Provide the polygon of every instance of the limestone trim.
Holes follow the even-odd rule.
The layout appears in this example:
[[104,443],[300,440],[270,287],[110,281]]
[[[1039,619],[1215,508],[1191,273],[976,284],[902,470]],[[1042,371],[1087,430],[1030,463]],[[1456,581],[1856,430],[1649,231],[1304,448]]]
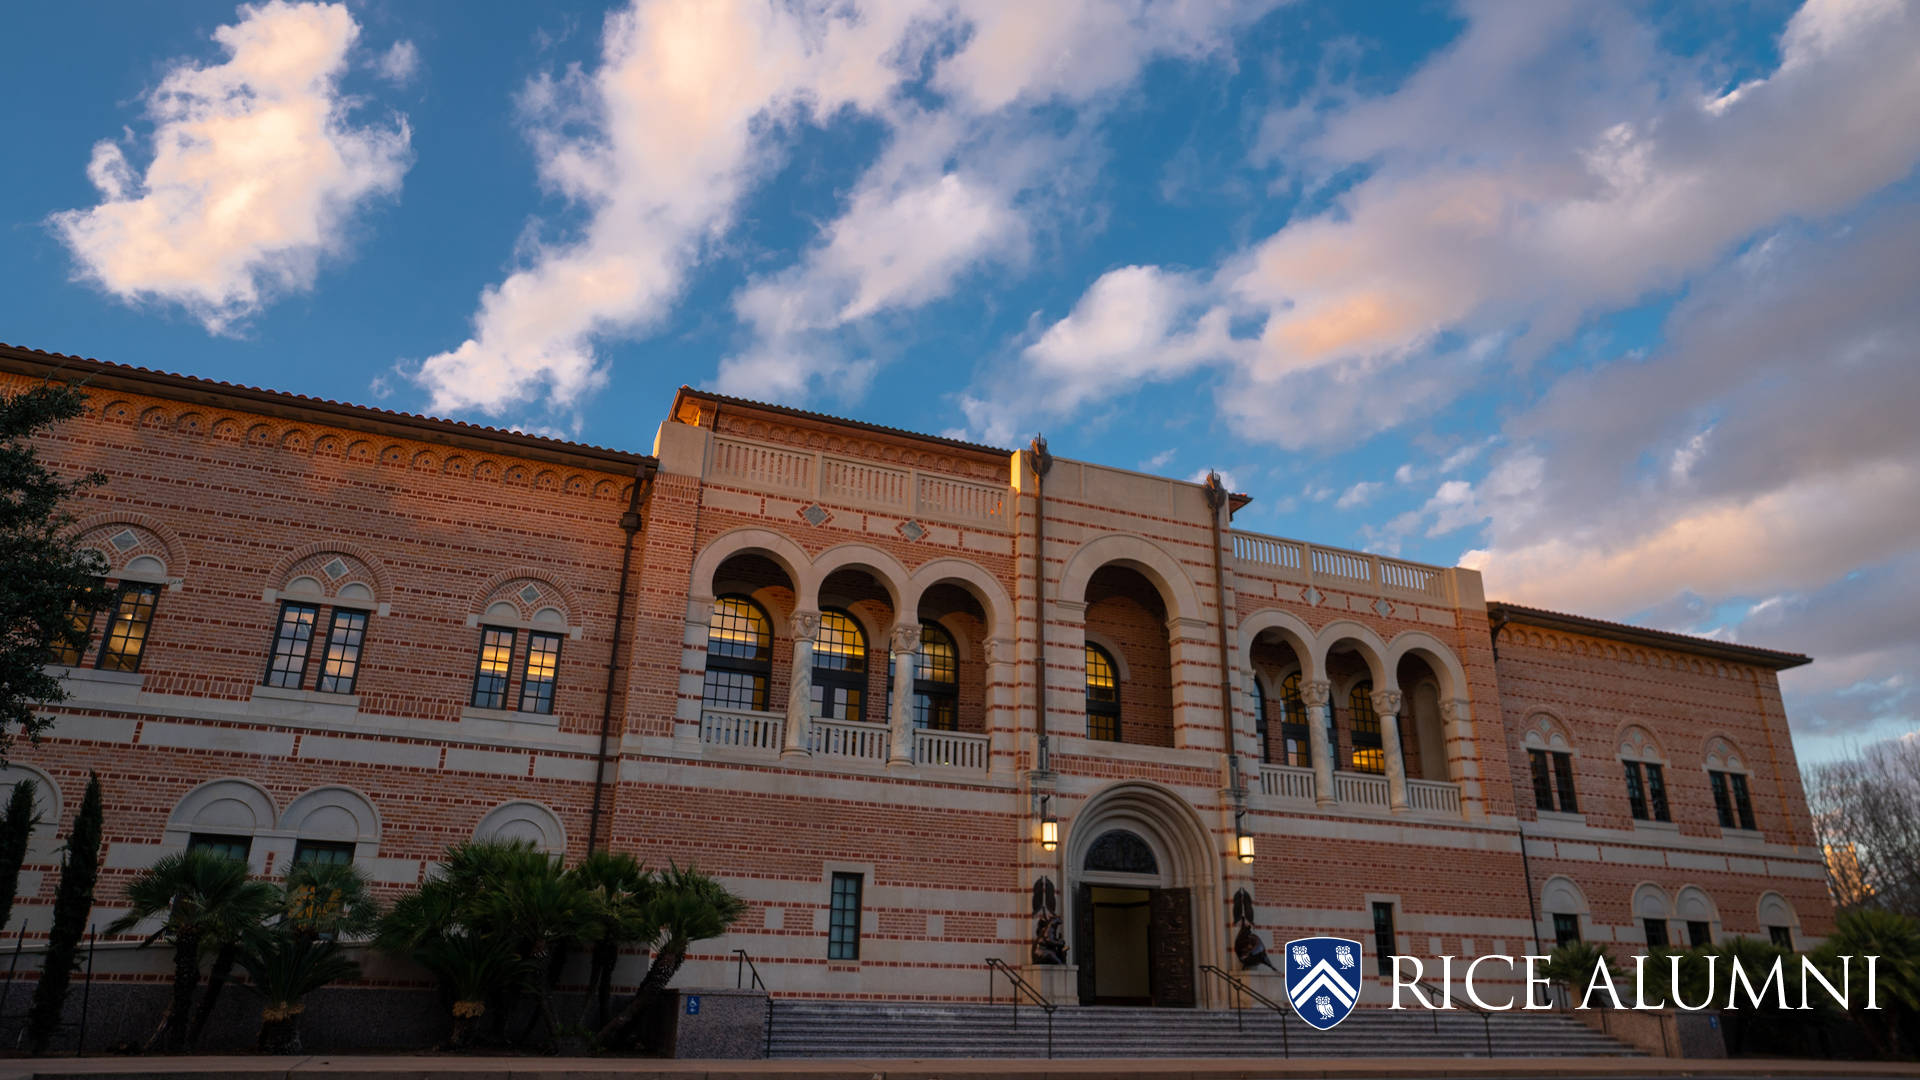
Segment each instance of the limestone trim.
[[1316,651],[1322,665],[1335,646],[1343,642],[1352,642],[1365,661],[1371,673],[1371,679],[1376,689],[1398,689],[1394,668],[1387,663],[1388,647],[1374,630],[1353,620],[1342,619],[1333,621],[1322,628],[1316,637]]
[[324,785],[307,791],[292,801],[279,820],[279,829],[301,839],[351,841],[356,844],[356,858],[375,855],[382,829],[380,816],[371,799],[359,791],[344,785]]
[[1384,656],[1387,671],[1396,675],[1392,683],[1397,687],[1397,672],[1400,661],[1407,656],[1412,655],[1426,661],[1438,679],[1441,699],[1466,698],[1468,684],[1464,669],[1454,651],[1429,632],[1416,630],[1405,630],[1393,636]]
[[1792,929],[1796,947],[1800,946],[1801,925],[1795,907],[1777,891],[1769,890],[1760,895],[1756,903],[1756,915],[1759,926],[1764,933],[1769,926],[1786,926]]
[[[183,577],[188,564],[185,547],[176,532],[162,520],[145,514],[116,510],[91,515],[75,524],[67,534],[77,542],[96,532],[108,532],[111,526],[133,527],[148,532],[165,549],[165,565],[174,577]],[[110,548],[107,556],[113,562]]]
[[1579,752],[1568,733],[1566,725],[1556,713],[1549,709],[1535,708],[1529,712],[1523,727],[1521,743],[1523,749],[1538,749],[1558,753],[1568,753],[1578,758]]
[[1049,601],[1067,600],[1084,603],[1088,583],[1096,571],[1109,564],[1126,566],[1143,574],[1156,588],[1169,610],[1169,618],[1205,618],[1199,596],[1185,568],[1163,548],[1139,536],[1115,533],[1080,544],[1064,566]]
[[1716,905],[1709,894],[1700,886],[1689,884],[1683,886],[1676,892],[1674,900],[1674,918],[1681,921],[1697,921],[1709,923],[1711,941],[1720,940],[1722,929],[1721,919]]
[[497,805],[479,820],[473,834],[474,840],[527,840],[540,850],[551,855],[564,855],[567,849],[566,833],[562,821],[552,809],[543,803],[530,800],[514,800]]
[[843,543],[828,549],[811,561],[810,570],[816,595],[820,584],[834,572],[843,569],[855,569],[867,571],[888,594],[890,602],[896,612],[917,610],[918,595],[909,589],[909,572],[897,560],[883,551],[861,543]]
[[695,560],[690,573],[689,602],[705,602],[710,606],[714,593],[714,580],[719,568],[731,556],[749,553],[761,555],[776,563],[787,575],[795,593],[796,608],[814,608],[817,604],[817,578],[813,576],[812,561],[798,545],[783,535],[763,528],[744,527],[726,532],[708,543]]
[[59,832],[64,802],[60,787],[50,774],[30,764],[14,760],[0,766],[0,799],[9,798],[14,785],[23,781],[31,782],[35,787],[33,807],[36,820],[31,835],[36,839],[51,839]]
[[1319,648],[1315,633],[1305,622],[1289,612],[1272,609],[1261,609],[1243,617],[1238,624],[1238,654],[1251,670],[1251,650],[1261,634],[1270,630],[1277,631],[1293,649],[1301,666],[1303,682],[1324,680],[1325,676],[1324,655]]
[[1639,723],[1628,723],[1621,726],[1616,737],[1618,756],[1621,760],[1647,762],[1665,765],[1669,762],[1652,733]]
[[[258,783],[241,777],[227,777],[207,781],[190,790],[175,805],[163,830],[166,846],[184,850],[195,832],[252,837],[275,830],[278,819],[277,809],[271,795]],[[266,845],[255,843],[249,848],[249,868],[256,874],[265,873]]]
[[[529,603],[517,595],[510,599],[524,609],[556,607],[569,628],[579,628],[586,608],[575,589],[548,570],[521,565],[494,575],[473,596],[471,613],[484,613],[490,605],[509,591],[509,587],[524,581],[544,587],[553,594]],[[527,613],[527,624],[532,625],[538,621]]]
[[956,558],[939,558],[923,564],[913,571],[908,581],[908,589],[914,603],[913,609],[902,609],[909,613],[916,612],[921,598],[929,588],[944,582],[956,584],[968,591],[981,606],[987,617],[989,639],[1016,640],[1013,603],[1000,582],[976,563]]
[[[331,554],[344,555],[360,562],[370,580],[363,582],[372,588],[374,602],[380,606],[390,605],[392,597],[391,579],[382,562],[371,551],[351,542],[331,539],[302,545],[283,555],[266,576],[269,592],[285,588],[300,564],[316,556]],[[357,576],[340,582],[343,586],[357,580]]]

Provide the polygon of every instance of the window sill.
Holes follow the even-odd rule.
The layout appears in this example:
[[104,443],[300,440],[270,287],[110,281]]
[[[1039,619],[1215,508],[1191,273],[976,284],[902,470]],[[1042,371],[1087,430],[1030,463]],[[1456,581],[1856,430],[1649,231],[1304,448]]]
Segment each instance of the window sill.
[[1680,832],[1677,823],[1660,821],[1633,819],[1633,826],[1636,831],[1651,832],[1677,836]]
[[468,706],[462,710],[461,717],[463,721],[490,721],[550,728],[557,728],[559,723],[557,714],[543,714],[509,710],[484,709]]
[[1539,821],[1582,825],[1586,823],[1585,813],[1541,810],[1536,810],[1536,816]]
[[1755,846],[1762,846],[1765,842],[1765,837],[1762,831],[1755,829],[1733,828],[1723,826],[1720,831],[1724,840]]
[[143,683],[144,673],[116,671],[80,666],[48,665],[46,670],[60,680],[64,681],[138,687]]
[[288,688],[259,684],[254,687],[251,697],[255,700],[267,699],[298,702],[347,708],[358,711],[360,700],[358,694],[345,694]]

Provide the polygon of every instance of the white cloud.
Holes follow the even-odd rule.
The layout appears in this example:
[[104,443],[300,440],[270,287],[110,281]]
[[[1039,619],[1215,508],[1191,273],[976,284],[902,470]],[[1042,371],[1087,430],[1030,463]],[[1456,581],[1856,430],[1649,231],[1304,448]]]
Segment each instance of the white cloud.
[[145,99],[154,126],[151,159],[141,173],[119,143],[97,142],[86,172],[104,199],[97,207],[59,212],[49,220],[77,259],[79,275],[125,301],[156,300],[180,305],[216,334],[257,311],[277,293],[308,288],[323,257],[342,252],[349,220],[373,198],[397,192],[409,163],[409,130],[403,117],[390,126],[354,124],[349,118],[354,102],[337,87],[360,29],[344,5],[271,3],[239,8],[239,20],[213,32],[229,59],[214,66],[179,63]]
[[397,85],[404,85],[412,80],[419,68],[419,57],[417,49],[411,41],[402,40],[397,42],[375,60],[372,68],[381,77]]
[[1378,482],[1360,481],[1348,488],[1335,503],[1337,509],[1351,509],[1366,505],[1379,491],[1384,485]]
[[1156,471],[1168,465],[1176,455],[1178,448],[1168,448],[1139,463],[1139,471],[1150,472]]
[[1399,465],[1394,474],[1395,482],[1403,485],[1412,483],[1415,478],[1415,472],[1413,466],[1409,463]]

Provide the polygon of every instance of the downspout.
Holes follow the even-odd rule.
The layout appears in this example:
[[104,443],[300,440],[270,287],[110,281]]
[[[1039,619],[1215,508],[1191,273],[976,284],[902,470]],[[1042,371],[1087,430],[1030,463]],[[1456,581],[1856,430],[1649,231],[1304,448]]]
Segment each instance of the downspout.
[[1210,528],[1212,540],[1218,658],[1221,678],[1223,723],[1231,772],[1232,786],[1237,798],[1242,790],[1241,777],[1234,744],[1233,702],[1227,637],[1220,513],[1227,501],[1228,495],[1217,472],[1209,471],[1204,488],[1205,501],[1210,510]]
[[596,777],[590,814],[587,850],[590,854],[598,844],[606,776],[620,644],[624,637],[625,614],[635,537],[642,529],[643,488],[645,497],[650,498],[657,462],[647,461],[640,465],[630,489],[629,506],[617,522],[624,533],[623,549],[603,698]]
[[1036,434],[1030,445],[1029,454],[1035,477],[1035,585],[1036,641],[1034,667],[1036,698],[1037,772],[1051,772],[1048,727],[1046,648],[1044,493],[1044,479],[1053,464],[1044,436]]

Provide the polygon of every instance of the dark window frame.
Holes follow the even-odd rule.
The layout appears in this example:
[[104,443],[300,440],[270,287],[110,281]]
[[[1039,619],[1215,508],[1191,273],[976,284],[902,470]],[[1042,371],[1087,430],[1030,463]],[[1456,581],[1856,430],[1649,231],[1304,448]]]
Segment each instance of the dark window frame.
[[[371,624],[371,614],[363,609],[335,606],[330,613],[324,651],[315,684],[316,692],[350,695],[355,692],[359,672],[364,664],[366,637]],[[358,620],[357,628],[349,627],[347,633],[357,632],[359,638],[351,644],[351,657],[337,666],[334,654],[335,639],[341,634],[341,620],[343,615],[349,620]],[[347,671],[344,676],[337,672],[343,668]]]
[[[562,657],[565,634],[547,630],[530,630],[522,670],[520,690],[517,700],[517,711],[534,715],[550,715],[554,712],[558,673]],[[535,657],[542,655],[541,642],[551,642],[551,672],[537,677],[534,673]]]
[[1553,788],[1552,766],[1548,759],[1548,751],[1529,747],[1528,754],[1536,811],[1552,812],[1556,810]]
[[1386,769],[1381,720],[1372,702],[1373,684],[1371,680],[1361,680],[1349,691],[1348,726],[1350,737],[1349,764],[1353,771],[1373,775],[1385,775]]
[[1553,913],[1551,917],[1553,923],[1556,948],[1568,944],[1582,941],[1579,923],[1579,915],[1575,913]]
[[[921,621],[921,647],[913,657],[914,694],[912,719],[915,727],[932,730],[959,731],[959,657],[957,641],[950,632],[935,622]],[[937,652],[929,652],[929,637],[934,638],[935,649],[944,648],[951,659],[951,665],[940,663]],[[942,670],[951,675],[951,679],[939,677]]]
[[842,721],[865,721],[867,717],[870,638],[857,618],[844,609],[824,608],[821,613],[820,634],[828,633],[830,617],[844,619],[850,635],[860,645],[856,651],[824,650],[817,636],[813,651],[813,716],[820,719]]
[[[313,862],[353,864],[355,858],[356,844],[352,841],[337,841],[297,839],[293,853],[288,864],[291,867]],[[345,854],[345,859],[319,859],[305,856],[328,855],[340,855]]]
[[1376,973],[1381,976],[1389,976],[1392,972],[1391,957],[1397,948],[1394,905],[1390,902],[1372,902],[1373,930],[1376,960]]
[[[84,640],[76,649],[63,640],[55,643],[49,651],[49,663],[69,667],[79,667],[85,664],[87,655],[93,650],[94,642],[93,626],[99,609],[84,609],[76,602],[70,605],[66,617],[68,625],[79,633]],[[104,579],[95,579],[88,591],[99,592],[108,588]]]
[[[95,669],[135,673],[139,671],[149,641],[161,586],[157,583],[123,580],[116,586],[113,598],[107,608],[108,620],[103,632],[95,664]],[[136,595],[148,598],[144,606],[136,601],[134,611],[144,611],[144,618],[129,621],[128,625],[139,625],[138,648],[132,650],[130,663],[124,651],[111,651],[116,637],[129,640],[133,635],[120,635],[122,609],[128,597]]]
[[1776,946],[1790,950],[1794,950],[1792,927],[1784,925],[1769,924],[1767,928],[1769,939]]
[[[250,863],[252,835],[238,834],[191,832],[187,844],[187,850],[216,850],[220,853],[236,858],[240,861]],[[228,849],[238,847],[241,854],[235,855]]]
[[[1088,738],[1101,741],[1122,742],[1119,668],[1112,655],[1107,649],[1093,642],[1086,642],[1085,705]],[[1097,655],[1105,666],[1110,686],[1097,686],[1094,659]],[[1096,690],[1111,691],[1111,697],[1096,696]]]
[[[745,594],[726,594],[715,598],[710,619],[702,703],[704,707],[738,709],[737,696],[731,692],[742,688],[734,679],[744,679],[748,700],[747,711],[767,712],[772,678],[773,622],[766,609]],[[721,638],[717,649],[714,627],[741,617],[746,624],[754,628],[752,656],[734,655],[743,646],[732,638]],[[715,691],[730,691],[723,695]]]
[[1664,782],[1664,765],[1658,762],[1648,761],[1642,763],[1646,772],[1648,801],[1654,820],[1664,823],[1671,823],[1671,815]]
[[[480,628],[480,633],[469,703],[472,708],[504,711],[511,687],[511,676],[518,640],[517,628],[483,624]],[[507,656],[498,675],[486,671],[490,637],[495,634],[506,634]],[[499,678],[497,693],[488,691],[486,699],[482,699],[482,677],[489,679]]]
[[1253,677],[1253,686],[1255,721],[1255,732],[1260,762],[1265,765],[1271,761],[1268,745],[1270,730],[1267,714],[1267,696],[1258,674]]
[[[278,608],[262,683],[267,686],[285,689],[300,689],[304,687],[306,670],[310,663],[313,643],[319,624],[321,605],[300,600],[283,600]],[[289,626],[296,628],[304,626],[305,639],[299,652],[286,647],[298,636],[288,634]],[[307,617],[304,623],[289,623],[289,615],[304,613]],[[282,667],[283,659],[288,664]]]
[[1283,718],[1280,727],[1285,763],[1292,766],[1309,768],[1313,766],[1311,742],[1311,718],[1300,691],[1301,672],[1293,671],[1280,681],[1280,704]]
[[1649,948],[1669,948],[1671,940],[1668,930],[1667,920],[1663,918],[1641,918],[1643,935]]
[[1740,828],[1751,831],[1757,831],[1757,823],[1753,810],[1747,777],[1744,773],[1730,772],[1730,783],[1732,784],[1734,800],[1740,823]]
[[1689,948],[1699,948],[1713,944],[1710,922],[1702,920],[1686,920]]
[[1558,793],[1559,809],[1562,813],[1575,814],[1580,813],[1574,773],[1572,766],[1572,754],[1568,752],[1553,752],[1551,756],[1555,787]]
[[1649,814],[1640,762],[1633,760],[1623,760],[1628,802],[1631,816],[1636,820],[1649,820]]
[[860,925],[863,909],[864,873],[834,872],[831,876],[830,885],[827,956],[828,960],[855,961],[860,960],[861,930]]

